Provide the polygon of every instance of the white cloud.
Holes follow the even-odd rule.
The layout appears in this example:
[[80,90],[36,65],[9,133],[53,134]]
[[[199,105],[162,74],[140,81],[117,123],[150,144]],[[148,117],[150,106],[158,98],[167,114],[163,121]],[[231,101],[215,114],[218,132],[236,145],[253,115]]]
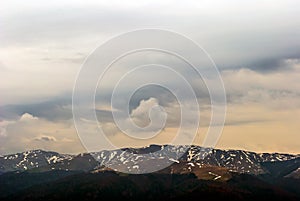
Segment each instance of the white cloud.
[[0,137],[6,137],[7,135],[7,130],[6,130],[8,125],[12,124],[15,122],[13,121],[7,121],[3,120],[5,121],[0,121]]
[[51,142],[51,141],[55,142],[53,141],[57,141],[55,137],[53,136],[41,135],[35,138],[34,139],[34,140],[41,141]]
[[299,80],[300,76],[300,64],[298,60],[286,60],[285,63],[289,64],[286,70],[276,71],[268,73],[262,73],[258,72],[245,68],[234,70],[227,70],[222,72],[222,78],[223,78],[227,94],[229,95],[230,102],[241,103],[258,103],[267,107],[272,107],[285,109],[290,108],[298,108],[300,105],[299,99],[300,97],[300,84]]
[[33,115],[28,113],[25,113],[20,117],[19,121],[28,121],[37,120],[40,118],[33,116]]
[[56,122],[52,122],[45,119],[41,119],[34,116],[28,113],[24,113],[18,120],[14,121],[1,121],[0,124],[1,137],[0,144],[0,154],[13,153],[28,150],[35,149],[39,149],[52,150],[64,153],[72,153],[85,152],[79,140],[74,127],[71,120],[70,121]]
[[156,109],[154,108],[160,107],[157,99],[155,98],[150,98],[147,100],[141,100],[139,106],[133,110],[132,111],[130,116],[135,123],[140,126],[143,127],[147,126],[151,121],[150,116],[151,111],[154,118],[164,114],[160,113],[163,112]]

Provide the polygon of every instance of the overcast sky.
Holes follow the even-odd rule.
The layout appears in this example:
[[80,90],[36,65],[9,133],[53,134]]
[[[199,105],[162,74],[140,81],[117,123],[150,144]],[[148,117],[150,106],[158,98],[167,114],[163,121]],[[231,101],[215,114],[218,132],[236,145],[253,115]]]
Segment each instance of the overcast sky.
[[[67,153],[86,152],[77,135],[72,117],[72,92],[77,74],[84,61],[93,50],[113,36],[133,30],[147,28],[160,28],[183,34],[201,45],[209,54],[217,65],[225,85],[227,101],[227,116],[223,132],[217,144],[217,148],[234,149],[243,149],[261,152],[279,152],[300,153],[300,33],[300,2],[296,0],[273,1],[261,0],[242,1],[234,0],[224,1],[218,0],[196,1],[148,1],[144,0],[128,1],[87,1],[79,0],[42,1],[34,0],[22,1],[13,0],[0,2],[0,154],[39,148]],[[177,68],[185,69],[184,64],[173,58],[160,55],[156,53],[145,53],[138,55],[139,60],[133,60],[130,56],[115,65],[117,70],[112,70],[111,75],[104,79],[96,95],[96,107],[98,120],[111,141],[118,146],[141,146],[151,143],[168,143],[176,133],[180,116],[176,97],[166,90],[155,86],[142,89],[132,97],[129,107],[133,120],[137,125],[145,126],[149,123],[148,112],[155,105],[161,106],[168,116],[165,126],[161,134],[150,140],[133,140],[122,134],[113,122],[112,110],[122,110],[122,95],[116,109],[110,107],[109,96],[113,78],[126,71],[126,66],[134,66],[148,60],[154,63],[162,63]],[[194,143],[201,144],[210,119],[209,96],[204,84],[191,72],[181,70],[197,89],[196,96],[200,103],[201,113],[200,129]],[[170,76],[149,70],[146,75],[142,72],[134,77],[138,80],[151,76],[164,78],[175,86],[179,83]],[[132,78],[123,85],[122,93],[127,94],[127,89],[136,84]],[[158,109],[155,117],[159,120],[162,110]],[[189,52],[187,48],[179,46],[184,51]]]

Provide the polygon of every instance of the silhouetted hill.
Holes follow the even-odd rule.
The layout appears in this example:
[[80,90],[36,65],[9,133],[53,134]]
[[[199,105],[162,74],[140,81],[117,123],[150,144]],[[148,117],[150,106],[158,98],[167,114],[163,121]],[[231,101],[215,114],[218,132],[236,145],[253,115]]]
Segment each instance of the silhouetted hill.
[[[16,190],[3,198],[5,192],[1,192],[2,199],[9,200],[81,200],[114,200],[118,199],[127,200],[151,200],[155,199],[164,200],[180,200],[184,199],[197,200],[205,198],[205,200],[227,199],[232,200],[260,200],[264,199],[273,200],[299,200],[299,192],[292,192],[275,184],[271,184],[252,175],[238,174],[234,173],[231,179],[225,182],[199,179],[193,173],[187,174],[161,174],[155,173],[143,175],[127,175],[109,171],[98,173],[67,173],[63,176],[63,172],[27,173],[22,173],[11,175],[9,179],[13,179],[13,184],[23,188],[11,188]],[[25,189],[23,181],[27,184],[31,182],[32,185]],[[1,183],[1,191],[6,187]],[[299,179],[295,184],[299,186]],[[2,176],[1,181],[4,181]]]

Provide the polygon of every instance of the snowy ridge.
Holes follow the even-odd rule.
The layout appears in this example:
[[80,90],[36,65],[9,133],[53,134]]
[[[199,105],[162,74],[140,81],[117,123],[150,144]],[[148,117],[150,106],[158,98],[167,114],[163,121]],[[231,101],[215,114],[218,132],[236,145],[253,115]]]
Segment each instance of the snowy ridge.
[[259,154],[252,152],[237,150],[224,150],[205,148],[198,146],[190,146],[182,145],[178,146],[168,145],[150,145],[150,146],[139,148],[128,148],[115,150],[95,152],[88,154],[80,154],[76,156],[72,155],[62,154],[40,150],[34,150],[21,153],[13,154],[0,157],[0,172],[17,171],[24,171],[34,169],[38,171],[61,170],[76,170],[85,171],[106,170],[105,166],[116,167],[111,169],[127,170],[127,172],[136,171],[142,171],[144,167],[159,165],[158,161],[165,161],[171,164],[183,164],[185,169],[192,171],[196,168],[201,168],[207,166],[223,167],[233,172],[255,174],[261,174],[266,173],[262,163],[269,162],[283,162],[299,158],[299,155],[295,155],[274,153],[263,153]]
[[19,171],[37,168],[53,164],[69,159],[73,158],[72,157],[71,155],[61,154],[54,152],[49,152],[41,150],[32,150],[21,153],[13,154],[0,157],[0,170],[3,171],[14,171],[19,170]]
[[264,170],[260,163],[267,162],[274,162],[291,160],[296,158],[299,156],[287,154],[272,153],[268,153],[258,154],[254,152],[245,151],[241,150],[224,150],[212,149],[209,153],[205,152],[207,156],[203,156],[203,148],[196,146],[192,146],[189,151],[189,154],[187,160],[197,162],[201,165],[209,165],[216,166],[225,167],[234,172],[247,173],[259,174],[264,173]]

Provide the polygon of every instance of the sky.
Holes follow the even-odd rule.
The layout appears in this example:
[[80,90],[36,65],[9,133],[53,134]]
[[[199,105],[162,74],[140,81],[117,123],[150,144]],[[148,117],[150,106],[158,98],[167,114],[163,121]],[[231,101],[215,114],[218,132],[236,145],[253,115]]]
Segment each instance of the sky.
[[[224,1],[218,0],[195,0],[181,1],[177,0],[153,1],[142,0],[124,1],[109,0],[91,1],[76,0],[72,1],[41,1],[35,0],[21,1],[13,0],[0,2],[0,154],[12,153],[32,149],[42,149],[68,153],[77,153],[87,151],[82,143],[75,127],[72,112],[72,93],[77,76],[84,62],[95,49],[114,36],[134,30],[148,28],[170,30],[188,37],[200,45],[211,57],[218,68],[225,87],[227,103],[226,119],[222,133],[216,144],[216,148],[227,149],[241,149],[259,152],[271,152],[300,153],[300,39],[300,2],[296,0],[247,0],[243,1],[233,0]],[[165,144],[171,142],[179,128],[180,116],[180,105],[172,92],[157,86],[142,87],[132,97],[129,103],[130,119],[123,119],[123,126],[127,126],[132,121],[140,127],[149,126],[149,113],[154,119],[154,131],[164,119],[164,127],[159,134],[146,140],[133,139],[121,132],[114,122],[112,111],[120,111],[126,107],[123,98],[140,80],[151,79],[159,79],[179,89],[184,89],[175,78],[166,72],[159,73],[153,68],[138,72],[122,85],[115,108],[110,105],[111,91],[117,79],[128,71],[128,66],[136,66],[146,62],[161,63],[172,67],[189,80],[195,90],[200,109],[200,124],[193,143],[201,145],[209,128],[209,122],[211,118],[211,109],[208,90],[203,82],[181,61],[169,55],[147,51],[128,56],[116,63],[97,88],[95,108],[99,124],[111,142],[118,147],[135,146],[144,146],[152,143]],[[196,109],[187,97],[185,102],[190,112],[189,121],[193,121]],[[174,43],[170,45],[182,51],[192,54],[184,45]],[[192,130],[188,126],[184,128],[188,138]],[[93,130],[95,125],[88,129]]]

